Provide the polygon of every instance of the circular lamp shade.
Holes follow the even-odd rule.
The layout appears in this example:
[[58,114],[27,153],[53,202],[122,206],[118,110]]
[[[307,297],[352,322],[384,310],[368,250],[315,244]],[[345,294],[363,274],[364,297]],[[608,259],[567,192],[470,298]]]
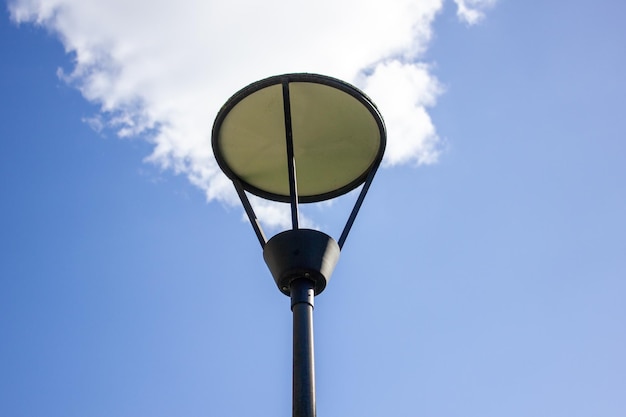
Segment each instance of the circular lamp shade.
[[218,165],[230,179],[239,181],[245,190],[263,198],[284,202],[290,201],[289,156],[292,148],[295,168],[295,180],[298,200],[305,203],[323,201],[346,193],[362,184],[371,170],[376,168],[382,159],[386,141],[384,122],[374,104],[359,90],[347,83],[330,77],[312,74],[288,74],[268,78],[252,84],[238,92],[228,100],[217,115],[212,134],[212,145]]

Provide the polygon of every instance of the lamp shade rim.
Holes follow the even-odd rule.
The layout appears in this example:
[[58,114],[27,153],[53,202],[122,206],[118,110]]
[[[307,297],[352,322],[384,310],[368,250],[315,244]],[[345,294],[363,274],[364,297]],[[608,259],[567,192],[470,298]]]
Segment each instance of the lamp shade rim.
[[[384,123],[377,107],[367,95],[353,85],[329,76],[309,73],[292,73],[269,77],[246,86],[231,97],[222,107],[216,117],[212,131],[212,148],[218,165],[228,178],[239,183],[243,189],[261,198],[281,202],[289,202],[291,198],[289,192],[273,189],[254,179],[251,174],[241,175],[243,162],[233,163],[233,157],[227,155],[229,145],[224,142],[233,139],[235,129],[230,128],[229,115],[237,114],[238,109],[248,105],[246,99],[265,89],[282,86],[294,86],[320,85],[328,87],[332,98],[336,97],[341,100],[347,100],[350,109],[355,108],[361,119],[365,118],[368,126],[359,129],[368,129],[368,155],[360,160],[353,175],[327,185],[323,184],[317,188],[311,186],[309,190],[297,190],[298,201],[304,203],[325,201],[345,194],[363,184],[371,172],[377,169],[382,160],[386,144],[386,131]],[[283,104],[274,107],[283,111]],[[363,153],[359,150],[359,154],[354,156],[355,160]],[[261,112],[267,108],[257,106]],[[287,129],[284,125],[278,128]],[[296,156],[296,166],[298,166],[298,161]],[[288,164],[285,162],[285,172]]]

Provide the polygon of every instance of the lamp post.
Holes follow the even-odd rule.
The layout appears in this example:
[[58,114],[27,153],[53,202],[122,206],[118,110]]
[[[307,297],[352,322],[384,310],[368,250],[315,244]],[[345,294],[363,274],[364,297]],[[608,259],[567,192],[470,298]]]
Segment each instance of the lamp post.
[[[386,142],[386,134],[383,120],[373,102],[359,90],[347,83],[327,76],[300,73],[274,76],[249,85],[238,92],[227,101],[217,115],[212,132],[212,146],[218,165],[232,181],[263,250],[263,256],[280,291],[290,297],[293,316],[293,417],[312,417],[316,416],[313,338],[313,315],[314,297],[324,290],[337,262],[342,248],[383,156]],[[360,186],[361,190],[338,241],[320,231],[300,228],[298,205],[331,200]],[[267,239],[248,198],[247,192],[267,200],[290,204],[292,228]]]

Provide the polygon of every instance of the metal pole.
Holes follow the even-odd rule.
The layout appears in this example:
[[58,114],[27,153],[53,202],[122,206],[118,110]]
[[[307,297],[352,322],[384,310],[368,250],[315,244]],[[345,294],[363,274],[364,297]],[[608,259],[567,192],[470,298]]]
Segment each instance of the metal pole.
[[314,351],[313,328],[314,282],[306,278],[298,278],[290,283],[291,299],[291,307],[293,314],[293,400],[292,413],[293,417],[316,417],[315,391]]

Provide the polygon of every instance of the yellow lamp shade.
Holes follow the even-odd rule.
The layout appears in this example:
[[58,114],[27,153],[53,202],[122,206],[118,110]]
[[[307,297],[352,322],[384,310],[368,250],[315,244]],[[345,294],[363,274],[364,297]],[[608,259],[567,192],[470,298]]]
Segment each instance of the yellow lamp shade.
[[[313,74],[288,74],[268,78],[248,86],[231,97],[218,114],[213,129],[212,144],[217,162],[228,177],[239,182],[245,190],[266,199],[289,202],[293,191],[297,190],[297,200],[301,202],[315,202],[330,199],[348,192],[362,184],[371,170],[378,166],[384,151],[386,140],[384,123],[377,109],[368,97],[351,85],[330,77]],[[292,151],[295,187],[291,188],[289,156]]]

